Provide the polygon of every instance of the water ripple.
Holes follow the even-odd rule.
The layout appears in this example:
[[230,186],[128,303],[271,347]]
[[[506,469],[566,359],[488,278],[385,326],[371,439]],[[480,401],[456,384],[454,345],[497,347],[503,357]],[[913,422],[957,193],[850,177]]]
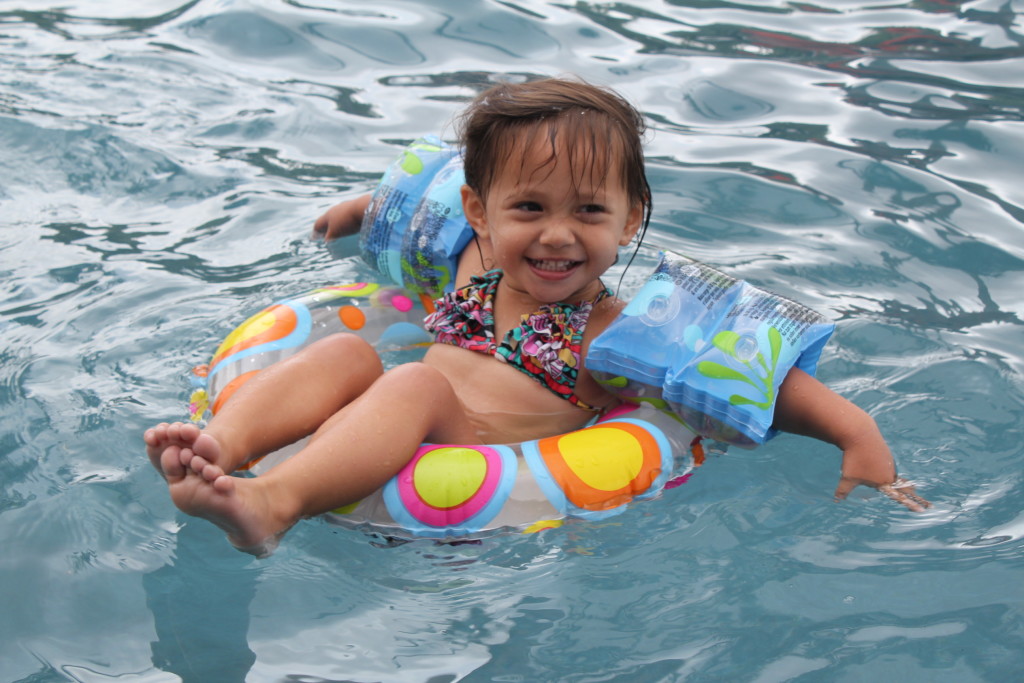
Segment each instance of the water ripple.
[[[1024,439],[1024,356],[1021,352],[1024,191],[1019,181],[1024,95],[1017,75],[1024,53],[1019,3],[982,0],[655,2],[437,1],[364,3],[281,0],[144,0],[128,4],[19,0],[0,12],[0,333],[0,528],[5,614],[0,633],[3,679],[179,675],[208,679],[583,680],[776,680],[795,677],[1008,680],[1020,677],[1019,579],[1022,551],[1020,445]],[[901,469],[936,506],[917,516],[864,488],[835,504],[840,454],[823,444],[785,435],[755,451],[715,452],[689,482],[610,520],[457,547],[388,543],[313,521],[298,525],[272,560],[258,563],[231,550],[213,526],[177,515],[142,452],[142,428],[183,414],[188,375],[233,325],[264,304],[324,282],[371,278],[350,241],[329,250],[305,240],[314,217],[340,197],[367,191],[398,149],[422,133],[452,134],[451,119],[469,98],[492,82],[568,72],[611,85],[638,104],[652,127],[647,149],[656,210],[647,243],[622,280],[625,297],[636,290],[664,247],[682,251],[812,305],[838,322],[818,375],[874,415],[889,438]],[[126,634],[113,652],[108,634]]]

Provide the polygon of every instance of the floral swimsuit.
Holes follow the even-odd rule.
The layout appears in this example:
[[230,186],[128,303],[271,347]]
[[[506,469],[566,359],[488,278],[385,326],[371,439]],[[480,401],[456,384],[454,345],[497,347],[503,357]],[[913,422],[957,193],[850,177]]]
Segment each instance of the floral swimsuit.
[[435,301],[436,311],[425,318],[425,329],[435,334],[435,342],[453,345],[493,356],[527,374],[556,394],[576,406],[589,411],[600,410],[582,401],[574,392],[580,364],[583,333],[593,306],[612,293],[606,287],[594,299],[577,305],[560,303],[542,305],[537,312],[522,316],[521,325],[508,331],[499,344],[495,339],[493,307],[498,284],[503,274],[499,268],[478,276],[472,276],[470,284]]

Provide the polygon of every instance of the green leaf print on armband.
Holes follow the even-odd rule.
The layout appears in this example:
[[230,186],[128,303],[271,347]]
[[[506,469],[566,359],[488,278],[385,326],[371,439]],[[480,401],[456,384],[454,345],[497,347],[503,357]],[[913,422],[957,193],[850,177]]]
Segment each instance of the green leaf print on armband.
[[770,362],[766,360],[754,338],[740,335],[730,330],[721,331],[713,337],[712,342],[715,347],[747,368],[749,372],[742,372],[713,361],[701,361],[697,367],[699,373],[711,379],[740,381],[750,385],[763,397],[763,401],[754,400],[735,393],[728,399],[732,405],[751,405],[763,409],[768,409],[773,405],[775,396],[774,377],[782,345],[781,333],[773,326],[769,326],[767,332],[771,355]]
[[659,396],[645,396],[640,394],[647,392],[654,391],[660,394],[660,388],[633,381],[621,375],[609,375],[598,372],[592,375],[597,382],[625,402],[636,405],[647,405],[663,413],[685,427],[693,429],[683,417],[673,411],[668,402]]
[[607,378],[600,377],[595,375],[595,379],[600,385],[611,388],[613,390],[626,388],[629,384],[629,380],[623,376],[614,376]]
[[439,152],[443,149],[439,146],[422,141],[417,141],[403,151],[400,166],[404,172],[410,175],[417,175],[424,171],[425,166],[421,158],[415,154],[413,150],[422,150],[429,153],[435,153]]
[[401,260],[401,268],[407,277],[404,278],[405,286],[419,293],[424,293],[436,298],[442,295],[450,282],[452,282],[451,270],[443,265],[432,263],[424,253],[420,252],[415,254],[416,265],[405,259]]

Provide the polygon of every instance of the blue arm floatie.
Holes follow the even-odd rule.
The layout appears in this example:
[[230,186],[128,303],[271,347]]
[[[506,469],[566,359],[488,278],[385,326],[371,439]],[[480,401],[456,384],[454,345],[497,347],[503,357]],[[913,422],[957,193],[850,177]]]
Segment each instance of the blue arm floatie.
[[701,263],[665,252],[657,270],[615,321],[591,343],[585,364],[603,386],[627,400],[650,403],[672,410],[698,434],[744,447],[759,445],[775,435],[772,425],[778,388],[793,366],[813,375],[822,349],[835,326],[807,307],[734,278]]
[[414,141],[386,171],[373,194],[362,223],[360,245],[364,259],[386,277],[409,290],[436,298],[453,288],[458,256],[474,235],[462,211],[461,190],[464,180],[461,157],[458,150],[432,136]]

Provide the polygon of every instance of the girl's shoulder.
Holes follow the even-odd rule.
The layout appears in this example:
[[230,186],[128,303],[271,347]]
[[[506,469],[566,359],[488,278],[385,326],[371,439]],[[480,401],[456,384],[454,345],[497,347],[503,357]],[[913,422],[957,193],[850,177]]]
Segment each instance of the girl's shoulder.
[[625,307],[627,302],[624,301],[612,294],[604,297],[595,303],[591,311],[584,334],[585,341],[591,339],[604,330],[622,311]]
[[[581,358],[585,359],[588,355],[590,343],[611,324],[626,306],[626,302],[619,299],[612,294],[603,298],[593,306],[583,336],[581,351]],[[607,408],[617,404],[619,400],[597,383],[587,368],[585,361],[580,368],[574,391],[584,401],[593,406],[601,408]]]

